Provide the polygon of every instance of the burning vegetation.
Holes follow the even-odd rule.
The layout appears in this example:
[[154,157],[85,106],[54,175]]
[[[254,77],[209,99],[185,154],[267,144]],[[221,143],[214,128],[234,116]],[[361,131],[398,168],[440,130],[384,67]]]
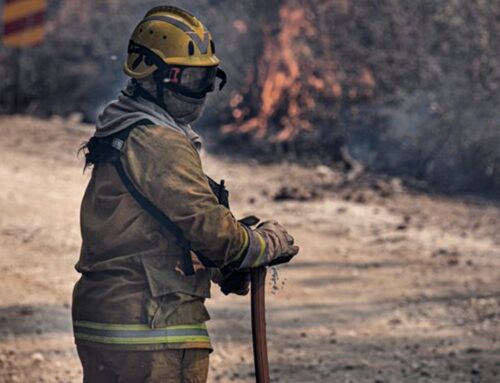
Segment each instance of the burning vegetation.
[[[234,91],[230,100],[234,121],[221,129],[225,133],[232,132],[253,133],[257,139],[262,139],[268,136],[271,140],[282,141],[293,139],[302,130],[310,131],[313,129],[309,121],[305,118],[304,113],[313,109],[316,104],[310,88],[304,87],[304,83],[308,81],[312,88],[328,94],[325,88],[325,81],[317,77],[314,73],[314,60],[308,60],[306,72],[301,65],[301,56],[307,54],[307,46],[296,41],[300,35],[312,39],[317,32],[312,23],[311,17],[305,9],[282,6],[279,11],[280,19],[280,27],[278,33],[274,33],[268,25],[264,30],[264,49],[255,69],[251,69],[246,77],[246,83],[245,89]],[[253,107],[252,87],[255,83],[260,90],[259,95],[259,108]]]
[[[277,30],[268,25],[264,26],[263,32],[264,40],[264,48],[256,66],[248,69],[244,86],[240,89],[233,91],[229,104],[232,110],[233,121],[222,127],[222,133],[250,133],[258,140],[266,139],[272,142],[292,141],[302,132],[314,132],[314,127],[311,123],[311,118],[319,101],[333,105],[339,101],[345,93],[352,100],[372,97],[375,85],[375,81],[369,68],[364,68],[360,75],[347,79],[340,73],[334,59],[324,59],[314,51],[315,41],[320,34],[317,27],[317,14],[302,6],[282,5],[279,9],[279,26]],[[254,87],[258,88],[259,92],[255,92]]]
[[[347,148],[351,156],[373,171],[419,178],[440,188],[453,191],[494,191],[500,184],[500,135],[498,131],[500,92],[500,42],[497,38],[500,9],[491,2],[462,0],[451,2],[384,0],[373,3],[339,0],[313,1],[305,4],[295,0],[237,2],[204,0],[183,2],[183,6],[205,20],[216,40],[217,51],[229,76],[228,91],[212,95],[206,118],[199,124],[215,138],[212,148],[278,158],[291,154],[298,160],[338,161]],[[21,55],[22,84],[16,91],[13,81],[16,63],[10,49],[0,48],[1,68],[0,107],[5,114],[11,111],[13,92],[20,91],[21,112],[42,115],[79,113],[90,123],[104,103],[113,98],[124,84],[121,68],[131,27],[155,1],[138,2],[113,0],[105,1],[51,1],[47,21],[47,38],[43,45]]]

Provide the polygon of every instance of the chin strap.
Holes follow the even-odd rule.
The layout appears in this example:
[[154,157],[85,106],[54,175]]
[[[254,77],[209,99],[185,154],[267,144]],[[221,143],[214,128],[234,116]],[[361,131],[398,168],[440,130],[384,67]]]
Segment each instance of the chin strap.
[[164,93],[165,85],[161,76],[162,70],[158,70],[154,73],[154,77],[156,85],[156,103],[164,109],[166,109],[166,106],[164,100]]

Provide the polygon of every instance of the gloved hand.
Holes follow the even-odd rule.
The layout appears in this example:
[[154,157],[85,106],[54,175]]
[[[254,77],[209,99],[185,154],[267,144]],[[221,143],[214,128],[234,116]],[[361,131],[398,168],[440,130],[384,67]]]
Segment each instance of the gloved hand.
[[240,271],[234,271],[225,277],[224,277],[220,285],[222,292],[226,295],[233,293],[234,294],[242,296],[247,295],[249,291],[250,281],[250,272]]
[[294,245],[294,239],[286,230],[283,226],[276,221],[272,220],[260,223],[254,231],[248,229],[249,239],[249,244],[247,252],[240,266],[240,269],[259,267],[260,266],[276,265],[289,262],[299,252],[299,247]]
[[210,269],[212,283],[213,282],[220,286],[222,292],[226,295],[230,294],[243,295],[247,295],[249,291],[250,277],[250,272],[237,270],[230,271],[225,274],[220,269],[214,268]]

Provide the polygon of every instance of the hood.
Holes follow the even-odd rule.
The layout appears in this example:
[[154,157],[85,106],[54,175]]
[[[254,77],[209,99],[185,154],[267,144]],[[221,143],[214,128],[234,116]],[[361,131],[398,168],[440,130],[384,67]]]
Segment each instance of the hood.
[[156,104],[141,97],[131,97],[134,93],[134,86],[132,82],[129,82],[125,90],[119,95],[117,99],[107,104],[97,118],[96,126],[95,137],[105,137],[111,135],[129,127],[133,124],[145,119],[150,120],[153,124],[175,130],[189,138],[197,149],[200,150],[202,145],[201,137],[195,132],[189,124],[183,124],[176,122],[172,116],[165,110]]

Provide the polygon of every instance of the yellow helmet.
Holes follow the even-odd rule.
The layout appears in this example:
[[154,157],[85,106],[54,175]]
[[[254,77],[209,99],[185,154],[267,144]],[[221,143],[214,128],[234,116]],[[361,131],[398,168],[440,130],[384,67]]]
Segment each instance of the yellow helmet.
[[[216,78],[221,78],[219,90],[223,88],[227,80],[225,72],[218,68],[220,61],[215,54],[215,46],[210,33],[198,19],[189,13],[179,8],[172,6],[160,6],[150,10],[135,29],[129,43],[127,60],[124,66],[124,71],[128,76],[132,77],[137,85],[139,80],[153,74],[157,85],[156,97],[153,98],[163,106],[163,89],[165,88],[189,97],[202,98],[209,92],[214,91]],[[138,86],[139,91],[148,98],[150,96]]]
[[[131,36],[127,60],[124,66],[124,72],[132,78],[141,79],[146,77],[156,71],[161,60],[168,65],[173,65],[195,67],[216,67],[220,62],[215,53],[215,47],[211,35],[204,25],[193,15],[179,8],[172,6],[160,6],[150,10],[136,28]],[[149,57],[153,53],[156,57]]]

